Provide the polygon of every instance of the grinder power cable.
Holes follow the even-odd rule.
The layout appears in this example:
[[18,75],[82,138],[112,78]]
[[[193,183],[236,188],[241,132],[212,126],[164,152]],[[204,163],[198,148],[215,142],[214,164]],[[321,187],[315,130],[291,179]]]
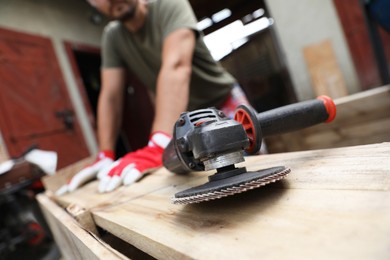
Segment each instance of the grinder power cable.
[[163,153],[163,164],[169,171],[179,174],[184,174],[194,171],[207,171],[216,169],[216,173],[208,177],[208,182],[198,186],[176,193],[172,199],[173,204],[184,204],[197,203],[221,198],[250,190],[280,180],[290,173],[290,169],[284,166],[279,166],[251,172],[247,171],[245,167],[236,168],[235,164],[245,161],[244,154],[256,154],[261,146],[262,139],[267,136],[289,132],[308,127],[325,122],[331,122],[336,116],[336,107],[332,99],[326,96],[321,96],[316,99],[301,102],[281,107],[258,114],[252,107],[241,105],[236,109],[234,120],[228,118],[220,111],[214,108],[202,109],[183,113],[174,125],[173,138]]

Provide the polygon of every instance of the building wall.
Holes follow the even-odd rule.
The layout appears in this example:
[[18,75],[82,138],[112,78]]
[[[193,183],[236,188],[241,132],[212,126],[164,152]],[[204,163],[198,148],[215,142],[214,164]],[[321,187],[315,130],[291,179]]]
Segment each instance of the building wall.
[[353,94],[361,90],[356,73],[342,30],[334,5],[332,0],[297,0],[293,1],[275,0],[266,0],[267,6],[275,22],[276,31],[291,75],[297,96],[299,100],[305,100],[315,97],[311,84],[310,76],[304,59],[303,48],[312,44],[316,44],[325,40],[330,39],[335,52],[337,61],[345,80],[349,94]]
[[50,38],[52,41],[69,93],[72,102],[90,152],[94,154],[97,150],[97,144],[84,106],[83,105],[69,61],[64,46],[64,41],[86,44],[97,47],[100,46],[100,38],[104,24],[95,25],[89,21],[92,14],[97,13],[83,0],[14,0],[10,1],[4,0],[0,0],[0,27]]

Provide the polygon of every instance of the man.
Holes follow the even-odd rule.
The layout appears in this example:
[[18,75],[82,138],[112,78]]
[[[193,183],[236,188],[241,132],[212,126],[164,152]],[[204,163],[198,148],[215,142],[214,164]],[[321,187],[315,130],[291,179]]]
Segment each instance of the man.
[[[98,105],[98,140],[101,151],[95,163],[89,166],[75,176],[62,192],[72,191],[85,181],[96,176],[97,171],[100,179],[99,192],[110,192],[122,184],[128,185],[136,181],[145,173],[162,166],[161,157],[164,150],[171,138],[174,123],[182,112],[214,106],[229,114],[233,114],[236,105],[248,102],[233,77],[222,68],[219,63],[214,61],[203,41],[202,33],[197,30],[195,16],[187,0],[157,0],[147,2],[143,0],[87,0],[90,4],[113,21],[108,24],[104,31],[102,45],[102,69],[101,73],[102,85]],[[114,157],[113,151],[120,124],[122,109],[122,96],[127,70],[131,70],[155,96],[155,116],[152,126],[152,132],[149,143],[145,148],[130,153],[113,163]]]

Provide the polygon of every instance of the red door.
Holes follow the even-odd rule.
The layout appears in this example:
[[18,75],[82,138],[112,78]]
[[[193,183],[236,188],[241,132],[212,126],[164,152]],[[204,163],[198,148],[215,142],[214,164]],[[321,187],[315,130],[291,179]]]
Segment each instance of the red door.
[[89,156],[88,151],[73,110],[51,41],[47,38],[8,30],[0,28],[0,130],[10,156],[15,158],[32,145],[37,145],[39,149],[54,151],[58,152],[58,169]]
[[[359,0],[333,0],[344,32],[359,79],[362,86],[363,90],[379,86],[382,84],[369,36],[369,33],[364,18],[364,14]],[[390,63],[390,34],[378,26],[378,28],[388,65]]]

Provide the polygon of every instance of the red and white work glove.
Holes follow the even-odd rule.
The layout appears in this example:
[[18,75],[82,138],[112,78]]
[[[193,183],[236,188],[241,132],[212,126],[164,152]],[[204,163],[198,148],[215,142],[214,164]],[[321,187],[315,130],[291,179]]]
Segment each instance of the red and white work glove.
[[145,174],[157,169],[157,168],[162,167],[162,157],[164,150],[170,141],[172,137],[160,131],[152,133],[147,146],[134,152],[130,152],[123,157],[113,163],[110,167],[106,168],[99,172],[99,176],[104,176],[100,178],[99,188],[99,192],[103,193],[112,191],[122,185],[129,185],[135,182]]
[[98,175],[98,178],[101,177],[98,173],[102,171],[103,169],[108,167],[114,162],[115,156],[114,152],[110,150],[106,150],[104,151],[100,151],[97,156],[96,160],[91,164],[86,167],[76,174],[69,180],[67,184],[63,185],[61,188],[56,191],[56,195],[60,196],[66,193],[72,192],[85,183],[90,180],[94,178]]

